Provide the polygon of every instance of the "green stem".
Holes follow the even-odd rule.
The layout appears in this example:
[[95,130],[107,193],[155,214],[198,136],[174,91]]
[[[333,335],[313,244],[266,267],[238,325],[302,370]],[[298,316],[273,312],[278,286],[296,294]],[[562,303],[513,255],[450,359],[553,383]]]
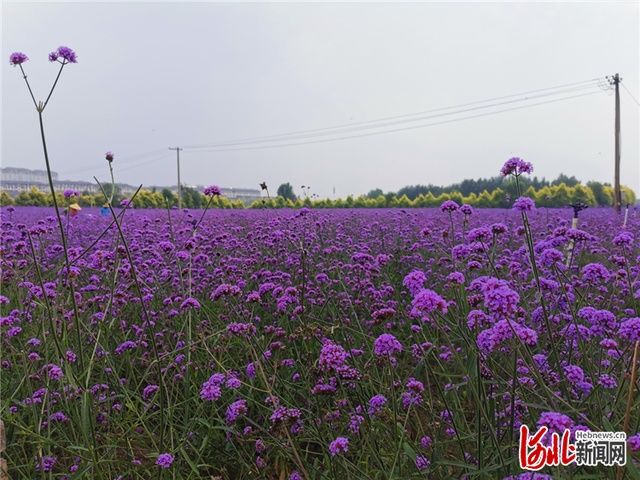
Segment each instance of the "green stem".
[[80,318],[71,275],[71,264],[69,259],[67,242],[65,234],[64,227],[57,200],[51,171],[43,123],[42,110],[38,111],[40,129],[43,149],[45,159],[47,174],[50,189],[56,214],[57,221],[61,236],[64,254],[66,269],[66,275],[67,285],[70,291],[74,314],[75,327],[77,343],[80,370],[84,372],[84,350],[81,339]]
[[66,64],[67,63],[63,61],[59,70],[55,80],[49,93],[42,107],[42,111],[46,107],[57,84],[63,69]]

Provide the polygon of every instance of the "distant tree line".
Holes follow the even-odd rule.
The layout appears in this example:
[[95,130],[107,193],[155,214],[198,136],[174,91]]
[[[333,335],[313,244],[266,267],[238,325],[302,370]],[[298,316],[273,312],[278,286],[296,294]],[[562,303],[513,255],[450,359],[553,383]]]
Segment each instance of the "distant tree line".
[[[479,196],[483,191],[491,192],[499,188],[511,195],[516,195],[516,185],[511,177],[493,176],[495,177],[476,179],[466,179],[459,183],[455,183],[447,186],[427,185],[420,185],[406,186],[402,188],[397,192],[392,192],[399,197],[405,195],[412,200],[416,198],[421,194],[425,195],[430,192],[434,195],[437,196],[443,193],[449,193],[458,192],[464,196],[468,196],[474,193]],[[545,187],[558,186],[563,183],[568,187],[574,187],[580,184],[574,175],[570,177],[564,174],[560,174],[555,180],[550,181],[543,178],[533,177],[520,177],[519,181],[522,189],[526,190],[531,186],[536,192]],[[610,184],[591,181],[585,184],[595,191],[601,192],[605,186],[610,186]],[[381,189],[376,189],[369,192],[367,196],[371,198],[376,198],[383,193]],[[603,204],[607,204],[602,197]]]
[[[478,195],[474,192],[465,195],[456,190],[442,191],[437,195],[430,191],[418,194],[411,199],[407,193],[386,193],[379,191],[373,191],[366,195],[356,197],[350,196],[343,199],[302,199],[290,200],[279,196],[275,198],[256,201],[250,206],[254,208],[293,208],[306,206],[316,208],[420,208],[437,207],[447,200],[453,200],[460,204],[467,204],[482,208],[510,208],[517,197],[517,192],[498,187],[490,191],[482,190]],[[581,202],[590,206],[611,206],[613,202],[613,188],[609,185],[604,185],[598,182],[590,182],[586,185],[578,183],[572,186],[563,183],[546,185],[536,190],[532,184],[524,190],[523,195],[534,199],[537,205],[541,207],[564,207],[570,204]],[[631,204],[635,204],[636,200],[635,194],[630,188],[622,186],[625,201]]]
[[[170,208],[178,205],[178,196],[166,188],[159,191],[155,190],[142,189],[133,196],[133,208]],[[53,206],[53,200],[50,192],[43,192],[34,187],[27,191],[20,192],[16,197],[12,197],[5,191],[0,192],[0,205],[37,206]],[[65,198],[63,192],[56,192],[57,205],[66,206],[72,203],[76,203],[83,207],[101,207],[107,204],[104,193],[92,193],[79,191],[77,196]],[[207,205],[209,199],[196,189],[185,187],[182,191],[182,207],[193,209],[202,208]],[[239,200],[232,200],[223,196],[212,198],[210,208],[245,208],[245,204]],[[131,198],[122,195],[117,186],[113,198],[113,206],[119,206],[121,201]],[[111,184],[104,185],[106,195],[111,195]]]
[[[446,200],[453,200],[460,204],[464,203],[481,208],[509,208],[517,197],[516,184],[499,176],[488,179],[468,180],[445,187],[426,185],[407,186],[396,192],[385,193],[379,189],[372,190],[366,195],[336,199],[301,198],[296,196],[291,185],[287,183],[280,185],[277,196],[254,201],[250,206],[239,200],[231,200],[223,196],[214,198],[210,206],[214,208],[295,208],[305,207],[320,208],[406,208],[437,207]],[[523,194],[533,199],[539,207],[562,207],[579,202],[592,206],[611,206],[613,202],[613,189],[610,184],[593,181],[583,185],[574,178],[561,175],[551,182],[535,177],[531,179],[520,177]],[[168,189],[156,190],[141,189],[132,201],[135,208],[164,208],[177,206],[177,196]],[[5,192],[0,192],[0,205],[49,206],[53,204],[51,196],[34,188],[13,198]],[[104,206],[105,195],[85,192],[71,199],[65,199],[62,193],[57,193],[58,205],[67,205],[71,202],[76,202],[81,206]],[[182,188],[182,205],[186,208],[203,208],[209,199],[193,188]],[[622,185],[624,203],[635,204],[637,200],[634,191]],[[125,197],[115,188],[113,205],[118,205]],[[110,194],[110,185],[106,184],[105,190]]]

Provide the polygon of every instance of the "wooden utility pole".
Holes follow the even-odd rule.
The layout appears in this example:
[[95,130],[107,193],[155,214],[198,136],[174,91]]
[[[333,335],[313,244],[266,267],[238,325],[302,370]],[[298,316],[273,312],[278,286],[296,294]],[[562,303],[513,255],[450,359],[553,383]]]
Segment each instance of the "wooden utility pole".
[[183,149],[180,147],[169,147],[169,150],[175,150],[177,154],[177,178],[178,200],[178,206],[181,210],[182,206],[181,183],[180,176],[180,151]]
[[[0,456],[4,457],[4,453],[6,449],[6,443],[5,428],[4,424],[2,420],[0,420]],[[4,458],[0,458],[0,480],[9,480],[8,471],[8,467],[7,462]]]
[[615,124],[614,128],[615,142],[615,160],[614,179],[614,207],[618,213],[621,211],[622,199],[620,184],[620,158],[621,154],[620,145],[620,103],[619,86],[621,79],[617,72],[615,75],[606,77],[610,84],[614,86],[615,90]]

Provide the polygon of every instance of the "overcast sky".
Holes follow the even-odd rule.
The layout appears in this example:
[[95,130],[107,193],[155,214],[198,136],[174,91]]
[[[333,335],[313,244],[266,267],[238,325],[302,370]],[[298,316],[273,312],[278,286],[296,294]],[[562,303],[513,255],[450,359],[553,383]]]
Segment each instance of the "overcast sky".
[[[18,70],[7,63],[10,52],[23,50],[31,59],[24,66],[38,98],[44,98],[57,70],[47,59],[48,52],[62,44],[76,49],[79,63],[66,67],[45,115],[52,167],[63,178],[90,180],[94,174],[106,178],[105,150],[115,151],[116,180],[134,184],[175,184],[175,154],[166,148],[175,145],[209,145],[242,139],[363,122],[592,79],[619,72],[627,89],[640,101],[640,15],[638,1],[600,3],[351,4],[147,3],[54,3],[2,2],[2,165],[43,168],[37,116]],[[302,145],[257,149],[265,144],[247,143],[238,151],[183,151],[182,156],[182,183],[255,188],[264,179],[274,189],[289,180],[300,194],[299,185],[310,185],[320,196],[360,194],[376,187],[391,191],[415,183],[449,184],[463,179],[493,176],[508,157],[518,155],[534,163],[536,175],[552,178],[562,172],[579,178],[613,182],[613,93],[593,88],[540,98],[536,102],[592,92],[596,94],[451,123],[329,142],[325,139],[371,132],[360,128],[337,135],[294,137],[283,142]],[[622,181],[640,192],[639,107],[622,88]],[[461,114],[407,123],[397,122],[374,131],[394,129],[457,118]],[[469,116],[486,112],[480,108],[463,114]]]

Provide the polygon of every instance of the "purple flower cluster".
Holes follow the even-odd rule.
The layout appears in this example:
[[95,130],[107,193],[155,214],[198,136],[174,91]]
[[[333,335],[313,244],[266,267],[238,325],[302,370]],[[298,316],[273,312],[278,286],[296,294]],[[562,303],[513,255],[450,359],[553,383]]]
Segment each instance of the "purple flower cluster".
[[67,189],[63,191],[63,196],[68,199],[79,196],[79,192],[75,190],[69,189]]
[[226,420],[228,424],[234,423],[240,416],[244,415],[248,412],[248,408],[246,400],[240,399],[230,404],[227,409],[226,414]]
[[216,185],[211,185],[206,187],[205,187],[203,191],[204,195],[208,196],[209,197],[214,197],[222,195],[220,187]]
[[48,57],[50,62],[55,62],[57,61],[65,64],[68,63],[77,63],[77,56],[75,52],[70,48],[65,46],[61,46],[55,50],[50,53]]
[[370,399],[368,403],[369,406],[368,411],[369,415],[373,416],[380,413],[387,402],[387,398],[381,394],[377,394]]
[[380,335],[374,342],[374,352],[377,357],[393,357],[397,354],[401,352],[403,348],[402,345],[393,335],[385,333]]
[[21,52],[15,52],[10,55],[10,64],[14,66],[19,65],[20,65],[25,62],[28,61],[28,56],[25,54]]
[[529,174],[533,172],[533,165],[529,163],[518,157],[512,157],[505,162],[500,171],[501,175],[504,176],[513,175],[518,176],[524,173]]
[[520,197],[513,203],[513,209],[522,212],[532,212],[535,208],[535,201],[528,197]]
[[332,456],[336,456],[342,454],[347,453],[349,449],[349,439],[345,437],[338,437],[329,444],[329,451]]
[[635,342],[640,341],[640,317],[632,317],[634,318],[629,318],[621,322],[618,332],[619,336],[624,339],[631,342]]
[[405,276],[403,280],[403,285],[408,289],[412,296],[416,295],[419,291],[423,289],[427,278],[423,271],[418,270],[414,270]]
[[440,209],[443,212],[447,212],[451,213],[457,211],[460,207],[455,201],[451,200],[446,200],[441,204]]
[[[549,434],[556,433],[561,436],[565,429],[571,430],[575,424],[571,418],[559,412],[543,412],[540,416],[536,424],[537,428],[546,427],[549,429]],[[549,439],[550,435],[546,437]]]
[[157,458],[155,464],[164,469],[166,469],[170,468],[174,461],[174,457],[172,454],[168,453],[161,453]]
[[336,371],[341,370],[344,366],[349,354],[343,347],[331,341],[326,341],[321,348],[319,360],[319,368],[325,371]]
[[215,401],[219,399],[222,395],[222,386],[225,379],[225,375],[220,373],[215,373],[205,382],[202,385],[200,392],[200,398],[206,401]]
[[442,314],[446,314],[448,310],[447,302],[438,294],[432,290],[428,289],[422,289],[414,297],[411,305],[412,307],[410,313],[413,318],[421,318],[426,321],[430,315],[436,312]]

